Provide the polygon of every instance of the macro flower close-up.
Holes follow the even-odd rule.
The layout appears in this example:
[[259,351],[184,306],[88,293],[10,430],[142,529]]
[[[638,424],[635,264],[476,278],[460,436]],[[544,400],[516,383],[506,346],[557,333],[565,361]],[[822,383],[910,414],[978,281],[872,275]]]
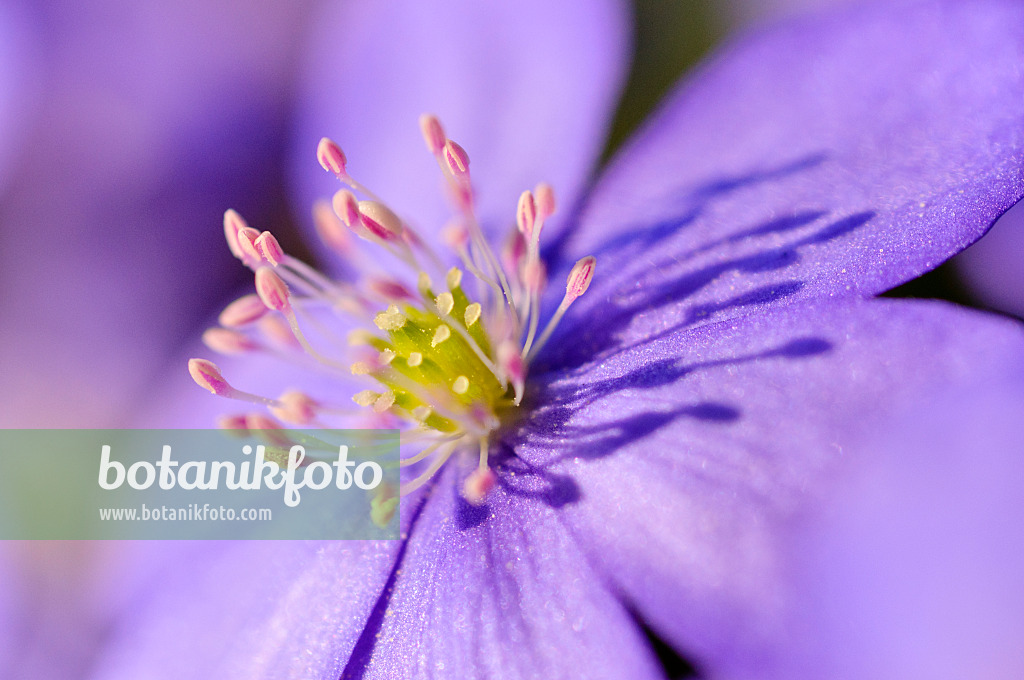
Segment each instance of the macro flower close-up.
[[313,12],[296,71],[287,173],[305,246],[264,218],[224,204],[223,249],[251,271],[255,285],[218,291],[226,304],[138,408],[138,427],[261,429],[299,426],[401,429],[402,483],[373,499],[373,521],[400,524],[398,541],[218,541],[164,545],[108,557],[104,582],[123,580],[132,587],[98,640],[87,678],[218,678],[332,680],[340,678],[624,678],[1019,677],[1024,668],[1024,590],[1018,580],[1024,549],[1015,531],[1021,496],[1005,481],[1021,471],[1024,331],[1018,320],[935,300],[910,299],[890,293],[970,246],[1024,195],[1024,9],[1017,0],[858,2],[740,30],[679,80],[629,139],[603,158],[630,57],[630,13],[623,2],[408,2],[325,2]]

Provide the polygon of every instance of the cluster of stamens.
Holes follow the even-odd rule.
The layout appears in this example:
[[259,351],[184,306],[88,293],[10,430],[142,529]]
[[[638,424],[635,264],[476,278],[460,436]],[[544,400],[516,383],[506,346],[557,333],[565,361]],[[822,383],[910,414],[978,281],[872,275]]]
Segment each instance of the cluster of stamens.
[[[314,208],[314,220],[322,240],[358,274],[357,284],[336,281],[286,253],[271,232],[254,230],[232,209],[224,217],[225,236],[232,253],[254,272],[256,292],[230,303],[219,317],[220,326],[206,331],[203,338],[208,347],[223,354],[268,352],[333,373],[346,372],[371,379],[375,385],[351,397],[374,426],[404,426],[403,445],[413,445],[417,452],[401,460],[402,467],[429,461],[417,477],[401,485],[402,496],[425,484],[454,453],[469,451],[480,456],[477,468],[463,481],[463,496],[472,503],[481,503],[497,481],[488,461],[492,435],[510,420],[523,399],[529,363],[545,344],[571,303],[586,291],[594,272],[595,258],[585,256],[570,270],[563,301],[541,331],[540,299],[546,283],[546,270],[538,249],[543,224],[555,211],[554,191],[545,183],[521,194],[516,211],[516,227],[499,257],[489,245],[477,220],[467,152],[446,135],[436,116],[423,115],[419,121],[427,147],[437,161],[457,214],[441,236],[463,265],[449,268],[431,246],[383,201],[349,174],[345,155],[337,144],[324,137],[316,150],[319,163],[346,186],[335,194],[330,206],[321,201]],[[221,427],[243,430],[280,430],[283,423],[327,428],[353,413],[350,407],[318,401],[302,391],[290,390],[275,398],[240,391],[229,384],[214,363],[192,358],[188,369],[197,383],[214,394],[267,407],[273,417],[261,412],[222,417]],[[408,281],[368,271],[350,234],[381,248],[409,268]],[[323,314],[351,317],[367,326],[349,334],[345,343],[336,342]],[[471,292],[464,289],[464,269],[477,281]]]

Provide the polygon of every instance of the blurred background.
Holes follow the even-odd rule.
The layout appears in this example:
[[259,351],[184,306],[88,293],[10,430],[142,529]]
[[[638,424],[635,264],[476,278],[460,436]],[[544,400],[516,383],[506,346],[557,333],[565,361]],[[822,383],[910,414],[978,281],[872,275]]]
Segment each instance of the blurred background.
[[[295,91],[306,36],[321,4],[338,0],[0,0],[0,427],[117,427],[144,424],[145,403],[156,393],[194,387],[180,358],[197,343],[200,329],[250,278],[223,243],[221,224],[224,209],[234,206],[254,224],[271,225],[289,252],[303,252],[296,225],[309,219],[309,205],[291,205],[285,168],[296,108]],[[842,0],[634,0],[635,60],[604,156],[621,144],[677,78],[729,34]],[[0,610],[33,602],[31,618],[21,617],[16,637],[24,649],[37,647],[38,678],[48,663],[68,669],[84,666],[106,615],[80,585],[105,558],[84,546],[36,545],[0,546],[0,563],[9,557],[23,575],[6,579]],[[1017,207],[978,244],[932,273],[895,291],[891,295],[941,298],[1024,317],[1024,209]],[[82,634],[81,617],[96,619],[92,633]],[[52,655],[54,635],[64,642],[59,660]],[[0,658],[5,648],[0,624]]]

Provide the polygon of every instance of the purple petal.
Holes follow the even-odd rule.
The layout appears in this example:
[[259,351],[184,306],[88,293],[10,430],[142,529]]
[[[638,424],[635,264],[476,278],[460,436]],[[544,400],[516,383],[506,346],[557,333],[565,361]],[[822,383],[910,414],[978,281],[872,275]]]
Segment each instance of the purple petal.
[[394,585],[357,648],[347,678],[569,678],[654,678],[663,676],[636,625],[615,596],[591,568],[555,510],[542,503],[543,488],[530,477],[508,477],[490,494],[485,507],[471,507],[457,495],[456,482],[469,472],[450,462],[414,525]]
[[39,60],[33,49],[36,36],[21,7],[15,3],[5,3],[0,8],[0,196],[5,190],[11,174],[11,168],[21,151],[27,112],[33,99],[33,80],[38,76]]
[[294,163],[300,208],[306,211],[314,199],[332,195],[339,183],[317,166],[314,152],[320,136],[332,136],[347,153],[350,173],[386,200],[424,233],[435,234],[453,215],[442,194],[442,177],[434,160],[425,148],[417,122],[422,112],[438,114],[449,135],[469,152],[474,180],[479,190],[479,213],[486,227],[512,227],[519,193],[543,180],[553,184],[566,208],[577,196],[600,151],[627,62],[627,19],[624,4],[616,0],[548,4],[542,0],[486,2],[454,0],[428,4],[411,0],[385,3],[332,3],[317,23],[318,33],[312,40],[304,107],[296,141]]
[[1024,4],[991,0],[979,2],[882,3],[791,22],[736,41],[690,77],[601,179],[569,244],[573,257],[596,254],[598,273],[576,316],[625,343],[663,330],[746,314],[751,308],[814,297],[864,295],[882,292],[933,267],[980,236],[1024,191],[1024,22]]
[[1001,678],[1024,678],[1024,545],[1018,525],[1024,509],[1019,480],[1024,479],[1024,362],[1007,366],[1003,384],[985,384],[982,389],[961,390],[924,401],[895,420],[886,437],[875,437],[851,453],[860,461],[823,514],[803,518],[792,529],[793,578],[800,586],[793,604],[783,667],[773,675],[758,672],[749,677],[810,678]]
[[571,372],[537,376],[536,410],[524,427],[516,453],[550,482],[566,488],[550,498],[601,571],[661,634],[716,672],[756,663],[775,649],[787,603],[779,588],[788,576],[782,565],[781,526],[796,512],[826,504],[839,462],[850,444],[899,409],[935,390],[984,380],[1024,350],[1024,336],[1017,325],[943,304],[870,301],[848,305],[823,300],[671,334],[590,362]]
[[92,602],[92,587],[99,556],[109,545],[78,541],[18,541],[0,543],[0,651],[0,675],[7,680],[72,680],[83,677],[96,653],[110,608],[107,602]]
[[180,554],[168,563],[170,568],[153,582],[152,597],[121,623],[100,664],[94,680],[147,677],[182,680],[207,678],[337,680],[382,587],[400,543],[396,542],[340,542],[328,543],[298,542],[244,542],[200,544],[190,554]]
[[36,108],[21,117],[23,152],[7,181],[0,214],[5,247],[0,250],[0,318],[4,319],[0,374],[4,394],[15,396],[0,415],[4,426],[109,426],[124,422],[124,415],[152,379],[152,369],[205,312],[211,295],[242,276],[225,249],[220,224],[224,209],[233,205],[252,216],[269,211],[271,184],[281,142],[291,44],[307,3],[256,2],[243,12],[229,0],[146,3],[106,0],[92,3],[36,3],[33,17],[39,24],[37,49],[46,59],[37,82]]
[[15,593],[12,584],[18,585],[8,562],[9,555],[4,545],[0,542],[0,581],[6,585],[0,589],[0,671],[6,678],[14,664],[16,647],[14,643],[18,626],[15,602]]
[[1005,214],[985,237],[959,255],[953,262],[972,296],[984,306],[1024,318],[1024,203],[1019,203]]

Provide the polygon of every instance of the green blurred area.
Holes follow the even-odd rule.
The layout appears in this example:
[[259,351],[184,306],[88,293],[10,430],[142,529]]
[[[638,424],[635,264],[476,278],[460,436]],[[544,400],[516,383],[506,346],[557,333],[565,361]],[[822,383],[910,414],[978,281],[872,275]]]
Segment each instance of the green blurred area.
[[687,69],[698,61],[728,30],[728,21],[722,11],[722,3],[709,0],[634,0],[634,41],[635,55],[628,81],[605,150],[605,159],[627,139],[630,133],[636,129],[669,89]]

